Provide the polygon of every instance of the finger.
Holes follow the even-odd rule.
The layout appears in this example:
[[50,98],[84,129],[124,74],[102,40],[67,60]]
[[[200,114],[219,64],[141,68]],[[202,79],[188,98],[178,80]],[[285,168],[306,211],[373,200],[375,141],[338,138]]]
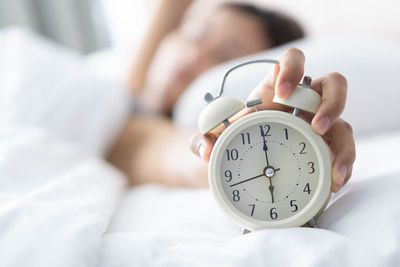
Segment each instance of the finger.
[[343,111],[345,106],[346,101],[347,89],[347,83],[346,78],[342,75],[338,73],[331,73],[324,77],[319,79],[312,83],[312,88],[319,92],[322,96],[322,102],[317,112],[312,121],[311,125],[314,131],[320,135],[325,134],[340,115]]
[[299,83],[303,75],[304,71],[304,67],[305,57],[302,51],[296,48],[289,48],[279,57],[279,61],[280,69],[278,76],[276,80],[276,85],[275,87],[276,93],[279,98],[286,99],[293,91]]
[[332,166],[332,191],[336,192],[343,187],[346,182],[350,179],[352,172],[353,164],[355,160],[356,156],[356,152],[352,128],[348,123],[339,118],[328,133],[332,141],[331,144],[331,148],[334,154],[334,160]]
[[241,117],[244,115],[254,112],[256,110],[270,110],[268,109],[276,110],[287,111],[291,108],[277,103],[272,102],[275,95],[275,86],[276,82],[280,69],[279,65],[275,65],[272,69],[268,74],[251,92],[247,100],[253,100],[258,98],[262,98],[262,103],[256,107],[245,108],[243,112],[238,112],[238,116],[234,116],[234,118]]
[[[279,72],[280,72],[280,68],[279,64],[274,64],[274,65],[271,71],[267,74],[266,78],[262,81],[262,85],[264,88],[264,89],[268,88],[274,90]],[[255,91],[254,89],[253,92]],[[257,91],[257,88],[256,89]]]
[[208,162],[211,154],[212,149],[215,143],[217,138],[214,134],[210,134],[202,135],[199,133],[192,136],[189,142],[191,151],[196,155],[202,159],[203,161]]

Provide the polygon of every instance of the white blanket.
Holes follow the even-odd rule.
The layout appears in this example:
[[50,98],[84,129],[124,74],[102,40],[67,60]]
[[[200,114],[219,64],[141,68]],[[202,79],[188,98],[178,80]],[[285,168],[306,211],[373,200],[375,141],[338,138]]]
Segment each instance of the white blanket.
[[340,193],[334,196],[327,210],[316,221],[324,229],[297,228],[274,230],[265,230],[241,236],[240,230],[225,219],[216,206],[208,190],[169,189],[157,186],[145,186],[132,189],[124,196],[105,236],[102,255],[103,266],[397,266],[400,262],[400,208],[398,204],[400,197],[400,168],[396,154],[400,147],[400,133],[368,137],[357,142],[359,153],[352,179]]
[[[299,228],[261,231],[242,236],[239,229],[226,220],[220,213],[207,190],[174,189],[157,186],[145,186],[123,191],[123,176],[104,162],[89,155],[74,145],[60,140],[39,129],[20,129],[3,125],[0,135],[0,187],[1,197],[0,220],[0,261],[2,266],[97,266],[100,257],[100,266],[263,266],[377,266],[395,266],[399,263],[400,235],[399,231],[400,209],[397,205],[399,198],[400,170],[392,153],[386,149],[390,144],[396,152],[400,147],[400,134],[377,137],[358,144],[365,154],[361,154],[358,166],[373,170],[372,177],[363,179],[356,168],[353,179],[317,221],[324,229]],[[375,170],[372,164],[374,159],[371,152],[382,154],[381,159]],[[385,161],[388,170],[381,167]]]
[[[111,129],[114,133],[119,124],[114,124],[113,117],[123,121],[126,104],[120,92],[101,87],[101,82],[87,83],[82,88],[77,81],[67,94],[69,106],[60,101],[55,105],[52,100],[65,98],[65,86],[50,86],[58,90],[47,90],[42,76],[37,81],[41,86],[21,86],[21,79],[27,75],[26,68],[14,79],[1,74],[19,71],[15,63],[13,68],[0,57],[0,77],[6,78],[7,83],[0,83],[0,96],[7,96],[7,101],[0,102],[13,110],[11,115],[4,106],[0,107],[0,266],[75,266],[248,266],[400,266],[400,193],[400,167],[397,160],[400,147],[400,132],[377,134],[357,140],[358,156],[351,181],[332,201],[329,207],[318,220],[323,229],[298,228],[274,230],[266,230],[240,236],[240,230],[225,218],[221,214],[207,189],[191,189],[171,188],[153,185],[130,188],[125,187],[125,177],[99,157],[114,134],[106,131]],[[45,97],[21,93],[24,88],[30,90],[41,88],[46,92]],[[103,110],[92,99],[101,99],[108,112],[107,119],[95,111]],[[56,77],[58,69],[53,63],[51,69],[42,67],[42,72],[47,71],[49,76]],[[76,112],[65,112],[73,104],[75,110],[82,110],[81,116]],[[82,75],[77,74],[69,79],[82,79]],[[82,94],[82,90],[89,90],[89,94]],[[40,72],[40,63],[35,73]],[[36,80],[29,78],[30,83]],[[40,107],[46,107],[48,112]]]
[[120,197],[124,182],[122,176],[117,171],[101,160],[90,156],[80,148],[50,135],[41,129],[30,127],[26,129],[2,124],[0,128],[0,266],[36,266],[40,267],[49,266],[97,266],[102,240],[102,236],[108,225],[115,206]]

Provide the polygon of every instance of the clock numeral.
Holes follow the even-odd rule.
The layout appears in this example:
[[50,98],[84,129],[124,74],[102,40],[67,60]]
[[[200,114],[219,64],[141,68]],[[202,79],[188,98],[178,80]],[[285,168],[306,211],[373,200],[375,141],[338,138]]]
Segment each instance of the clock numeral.
[[299,154],[306,154],[308,153],[304,151],[306,146],[307,145],[303,142],[301,142],[300,141],[299,146],[302,147]]
[[290,206],[295,209],[291,210],[292,212],[296,212],[298,210],[298,206],[294,203],[296,200],[291,200],[290,202]]
[[278,218],[278,214],[273,210],[276,210],[276,208],[271,208],[270,213],[270,218],[274,220]]
[[224,181],[229,182],[232,180],[232,172],[230,170],[226,170],[224,174],[225,174],[225,177],[228,178]]
[[268,136],[272,136],[269,133],[271,127],[269,127],[271,126],[267,124],[267,125],[262,126],[260,125],[259,127],[261,132],[261,136],[263,137]]
[[255,204],[250,204],[249,207],[253,207],[251,209],[251,216],[253,216],[255,208]]
[[303,190],[303,192],[305,192],[309,194],[311,193],[310,187],[309,183],[307,183]]
[[238,202],[240,200],[239,191],[240,190],[235,190],[231,193],[233,193],[233,200],[234,202]]
[[249,144],[251,143],[250,138],[250,133],[241,133],[242,143],[244,146],[247,142]]
[[226,150],[227,156],[227,160],[230,161],[232,159],[234,161],[238,159],[238,157],[239,153],[238,153],[237,149],[232,149],[230,152],[229,149]]
[[314,163],[312,162],[308,162],[308,164],[307,164],[310,168],[311,170],[307,173],[312,174],[315,172]]
[[286,140],[288,140],[288,129],[286,128],[284,129],[285,133]]

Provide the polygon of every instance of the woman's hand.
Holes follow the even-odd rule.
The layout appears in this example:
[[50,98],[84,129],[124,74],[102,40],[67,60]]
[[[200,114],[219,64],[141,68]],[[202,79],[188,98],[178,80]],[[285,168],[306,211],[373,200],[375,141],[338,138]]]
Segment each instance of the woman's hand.
[[[322,102],[316,114],[312,114],[301,112],[300,116],[311,123],[312,129],[326,141],[330,148],[334,159],[332,167],[332,181],[331,192],[337,192],[348,181],[351,176],[353,164],[355,160],[355,145],[351,126],[339,117],[343,110],[345,105],[347,90],[347,82],[344,76],[338,73],[331,73],[313,81],[311,87],[322,95]],[[288,48],[279,58],[280,64],[275,66],[272,71],[259,86],[254,89],[250,95],[249,99],[262,98],[263,102],[258,108],[261,109],[269,109],[286,111],[290,111],[290,108],[271,102],[276,93],[280,98],[287,98],[293,91],[300,82],[303,75],[305,58],[303,53],[299,49],[293,48]],[[191,150],[205,161],[208,162],[210,157],[211,151],[216,140],[226,127],[222,125],[205,135],[198,134],[193,136],[190,142]],[[249,108],[235,117],[235,119],[252,112],[254,108]]]

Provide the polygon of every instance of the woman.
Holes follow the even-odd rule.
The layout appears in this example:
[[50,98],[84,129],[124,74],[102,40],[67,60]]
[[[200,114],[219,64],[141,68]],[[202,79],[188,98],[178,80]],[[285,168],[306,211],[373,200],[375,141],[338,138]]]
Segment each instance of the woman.
[[170,1],[160,1],[138,54],[131,72],[130,85],[136,97],[141,99],[145,110],[169,115],[175,103],[181,94],[196,77],[206,70],[220,63],[277,46],[303,37],[304,33],[300,26],[292,19],[276,12],[259,9],[249,4],[227,3],[217,8],[206,21],[201,29],[194,31],[186,32],[179,27],[179,22],[190,1]]
[[[160,1],[140,49],[131,73],[130,82],[133,93],[142,102],[142,110],[160,114],[170,114],[172,107],[182,92],[200,73],[221,62],[270,48],[303,36],[303,31],[294,21],[277,13],[263,11],[248,5],[227,4],[217,9],[210,18],[199,38],[191,40],[174,30],[191,1],[166,1]],[[223,129],[219,129],[206,136],[195,135],[195,130],[185,132],[175,129],[168,118],[133,116],[127,124],[109,155],[109,160],[127,174],[133,184],[153,182],[179,186],[207,186],[207,166],[194,158],[187,149],[187,141],[192,134],[191,147],[193,152],[207,162],[214,142]],[[355,155],[354,142],[350,125],[338,118],[344,108],[347,86],[345,78],[339,74],[335,73],[315,80],[312,85],[322,95],[323,103],[314,118],[306,118],[311,122],[314,130],[329,142],[334,155],[332,191],[337,192],[350,178]],[[262,85],[254,90],[252,96],[263,97],[263,109],[283,109],[270,101],[275,93],[284,98],[291,94],[303,75],[304,55],[298,49],[288,49],[280,58],[280,66],[275,68]]]

